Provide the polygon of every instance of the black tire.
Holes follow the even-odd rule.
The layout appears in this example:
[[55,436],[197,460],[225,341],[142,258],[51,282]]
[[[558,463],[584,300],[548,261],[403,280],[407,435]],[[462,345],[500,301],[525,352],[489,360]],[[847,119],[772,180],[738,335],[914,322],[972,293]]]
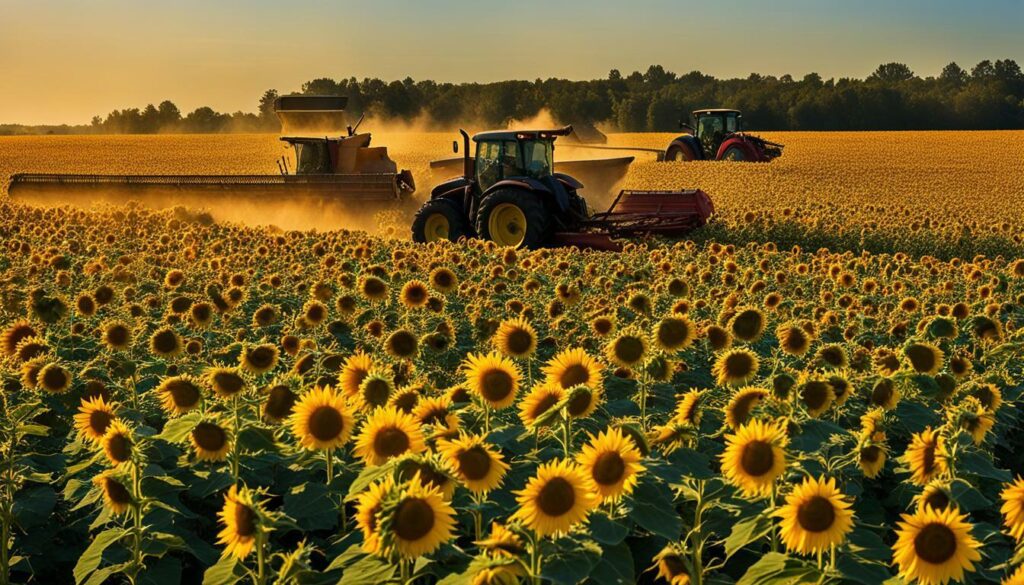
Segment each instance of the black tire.
[[696,155],[692,150],[689,145],[681,142],[672,142],[666,151],[665,158],[665,162],[683,161],[688,162],[696,159]]
[[550,237],[551,217],[540,196],[530,191],[512,188],[505,188],[493,192],[484,197],[477,212],[476,223],[476,231],[481,238],[501,243],[500,238],[496,239],[492,234],[490,228],[491,215],[499,208],[507,209],[507,206],[513,206],[520,211],[526,223],[525,230],[521,230],[522,238],[516,247],[534,249],[544,246]]
[[[433,199],[424,203],[416,213],[412,225],[412,237],[415,242],[422,243],[444,239],[451,241],[457,241],[462,237],[467,237],[471,236],[467,218],[460,204],[450,199]],[[432,231],[433,235],[428,234],[428,224],[436,220],[432,220],[432,216],[442,216],[447,223],[447,233],[443,235],[436,231]]]

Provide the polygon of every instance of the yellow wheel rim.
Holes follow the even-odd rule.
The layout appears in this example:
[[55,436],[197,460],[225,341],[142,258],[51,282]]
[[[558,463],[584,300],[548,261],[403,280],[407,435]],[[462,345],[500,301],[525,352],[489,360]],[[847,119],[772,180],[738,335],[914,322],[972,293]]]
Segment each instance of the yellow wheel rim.
[[429,216],[425,223],[425,238],[427,242],[433,242],[449,239],[450,227],[447,219],[442,213],[436,213]]
[[518,247],[524,240],[527,227],[527,221],[525,215],[519,207],[510,203],[501,203],[492,210],[488,219],[488,227],[491,240],[502,246]]

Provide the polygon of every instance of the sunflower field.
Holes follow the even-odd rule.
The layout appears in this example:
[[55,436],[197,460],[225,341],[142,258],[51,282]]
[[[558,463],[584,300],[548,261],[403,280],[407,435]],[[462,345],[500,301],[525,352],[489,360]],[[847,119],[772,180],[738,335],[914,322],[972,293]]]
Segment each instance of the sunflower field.
[[[991,214],[973,200],[964,219],[945,214],[920,190],[908,203],[889,198],[876,206],[901,210],[873,227],[855,195],[825,203],[777,188],[794,221],[725,187],[728,163],[668,164],[638,163],[626,182],[677,187],[689,180],[711,192],[724,217],[694,240],[629,242],[622,253],[504,249],[481,241],[427,244],[352,231],[293,231],[201,220],[188,210],[32,208],[0,200],[0,574],[4,581],[54,583],[537,585],[660,583],[683,585],[1024,583],[1024,418],[1024,262],[1019,214]],[[772,165],[737,165],[741,177],[788,172]],[[1011,166],[995,190],[1021,185]],[[408,228],[391,223],[383,235]],[[657,173],[679,173],[672,184]]]

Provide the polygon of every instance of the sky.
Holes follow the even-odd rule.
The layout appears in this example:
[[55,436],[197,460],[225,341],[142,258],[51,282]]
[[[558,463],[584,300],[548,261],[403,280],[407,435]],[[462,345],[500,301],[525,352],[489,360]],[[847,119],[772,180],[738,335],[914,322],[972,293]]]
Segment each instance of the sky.
[[678,73],[699,70],[720,78],[745,77],[752,72],[800,77],[813,70],[824,77],[867,77],[880,62],[903,61],[921,76],[936,75],[946,63],[954,60],[967,69],[982,59],[1013,58],[1024,65],[1024,0],[703,0],[406,0],[159,0],[0,0],[0,123],[84,123],[115,108],[140,107],[170,98],[185,112],[205,104],[219,111],[254,111],[262,91],[273,88],[285,93],[298,90],[303,82],[317,77],[402,79],[406,77],[454,82],[549,78],[588,79],[605,77],[612,68],[627,74],[656,63]]

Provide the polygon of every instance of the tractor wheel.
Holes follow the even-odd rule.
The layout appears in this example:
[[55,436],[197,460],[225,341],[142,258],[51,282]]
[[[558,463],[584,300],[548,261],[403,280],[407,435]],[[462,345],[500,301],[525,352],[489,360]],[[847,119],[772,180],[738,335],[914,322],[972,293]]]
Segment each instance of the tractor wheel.
[[468,237],[470,233],[467,220],[461,206],[455,201],[448,199],[433,199],[426,202],[417,212],[412,224],[412,231],[413,241],[421,243],[432,242],[445,240],[456,241],[461,237]]
[[529,191],[517,189],[500,189],[484,197],[478,210],[476,222],[477,232],[481,238],[490,240],[501,246],[533,249],[543,246],[548,239],[550,220],[548,212],[539,196]]
[[672,142],[666,151],[665,157],[665,161],[671,162],[674,161],[684,161],[686,162],[695,160],[696,156],[688,144],[680,142]]

